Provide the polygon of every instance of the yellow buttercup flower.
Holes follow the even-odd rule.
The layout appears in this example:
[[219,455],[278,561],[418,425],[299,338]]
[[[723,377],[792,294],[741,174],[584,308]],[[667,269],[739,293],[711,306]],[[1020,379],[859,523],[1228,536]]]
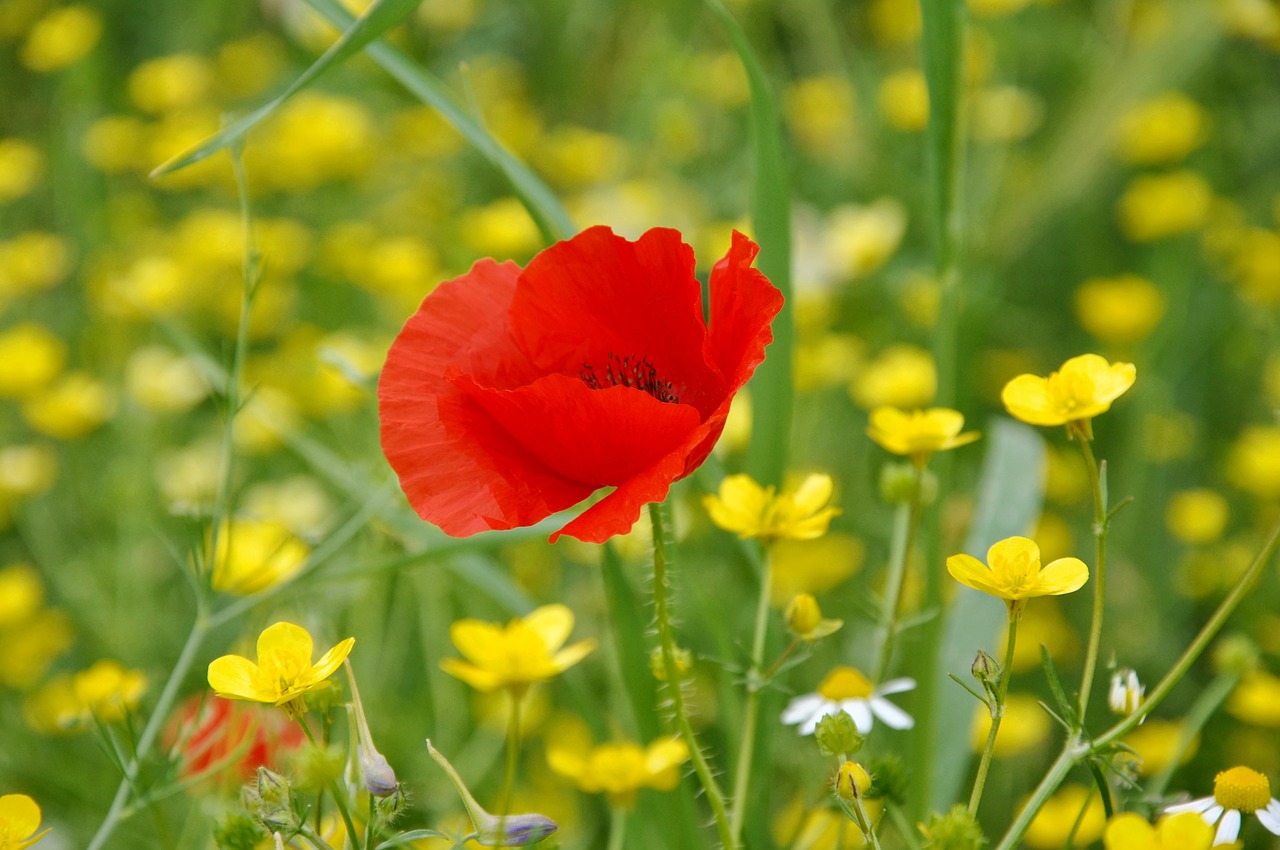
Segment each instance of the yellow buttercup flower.
[[890,407],[879,407],[871,412],[867,432],[871,439],[889,452],[910,457],[915,467],[923,469],[931,454],[969,444],[979,438],[979,431],[961,432],[965,419],[959,411],[943,408],[933,408],[926,410],[903,411]]
[[1074,303],[1076,317],[1082,328],[1107,345],[1123,346],[1135,344],[1148,336],[1164,317],[1166,300],[1158,287],[1148,279],[1132,274],[1124,274],[1116,277],[1087,279],[1075,292]]
[[1065,594],[1080,589],[1088,579],[1088,568],[1081,560],[1071,557],[1061,558],[1041,567],[1039,547],[1029,538],[1014,536],[993,544],[988,551],[988,565],[967,554],[956,554],[946,560],[947,571],[959,582],[977,590],[1006,600],[1012,615],[1018,615],[1028,599],[1039,596]]
[[1104,850],[1209,850],[1213,843],[1214,831],[1203,819],[1193,812],[1164,816],[1154,827],[1136,813],[1128,812],[1115,815],[1108,821],[1103,837]]
[[1034,850],[1057,850],[1065,845],[1068,836],[1074,836],[1074,845],[1082,847],[1090,845],[1102,835],[1106,820],[1105,810],[1098,795],[1082,785],[1070,784],[1064,786],[1047,801],[1032,821],[1025,834],[1024,844]]
[[1178,162],[1203,145],[1208,137],[1209,123],[1207,111],[1181,92],[1171,91],[1134,105],[1121,118],[1116,127],[1116,148],[1121,158],[1129,163],[1147,165],[1160,165]]
[[664,791],[673,790],[680,780],[679,766],[690,758],[688,746],[677,737],[669,736],[654,741],[647,748],[628,741],[599,745],[586,752],[553,747],[548,750],[547,759],[552,770],[572,780],[585,793],[605,793],[613,806],[628,808],[634,805],[639,789],[647,788]]
[[50,829],[38,832],[41,821],[41,812],[39,807],[31,797],[20,794],[0,795],[0,850],[22,850],[38,842]]
[[302,627],[286,622],[279,622],[262,631],[257,642],[257,663],[238,655],[222,656],[209,664],[207,681],[219,697],[261,702],[284,707],[291,715],[300,716],[305,709],[304,694],[327,687],[327,680],[339,667],[350,651],[355,641],[354,637],[347,638],[330,649],[316,662],[312,664],[313,642],[311,635]]
[[103,658],[83,671],[54,678],[28,699],[25,709],[26,719],[33,728],[43,732],[79,731],[89,727],[92,722],[109,723],[123,719],[137,708],[146,687],[146,678],[140,671],[127,669],[117,661]]
[[724,478],[717,494],[704,496],[703,502],[713,522],[722,529],[737,533],[741,539],[758,538],[767,543],[780,539],[808,540],[820,537],[826,533],[831,519],[840,513],[839,509],[828,505],[834,488],[831,477],[824,474],[809,474],[796,489],[777,493],[773,486],[763,487],[748,475],[738,474]]
[[505,625],[464,618],[452,624],[450,631],[451,640],[466,660],[450,658],[439,662],[443,670],[482,692],[506,687],[519,696],[533,683],[552,678],[580,661],[596,647],[593,639],[584,640],[562,649],[573,627],[575,617],[568,606],[553,604],[538,608],[525,617],[512,620]]
[[250,595],[276,586],[290,579],[302,569],[310,552],[309,547],[290,532],[288,528],[278,522],[234,519],[222,524],[217,537],[211,582],[214,590],[239,595]]
[[1091,419],[1110,409],[1111,403],[1131,387],[1136,379],[1136,369],[1132,363],[1111,363],[1097,354],[1084,354],[1067,360],[1059,370],[1044,378],[1024,373],[1009,381],[1002,390],[1001,397],[1006,408],[1013,417],[1029,424],[1046,426],[1067,425],[1070,433],[1082,435],[1086,439],[1092,438]]

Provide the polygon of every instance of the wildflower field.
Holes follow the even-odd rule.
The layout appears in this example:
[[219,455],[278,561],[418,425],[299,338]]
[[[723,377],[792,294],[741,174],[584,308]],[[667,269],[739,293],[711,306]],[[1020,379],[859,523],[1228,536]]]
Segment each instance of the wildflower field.
[[1280,362],[1280,6],[1272,0],[615,0],[276,0],[254,3],[0,0],[0,850],[562,847],[566,850],[1058,850],[1193,850],[1280,844]]

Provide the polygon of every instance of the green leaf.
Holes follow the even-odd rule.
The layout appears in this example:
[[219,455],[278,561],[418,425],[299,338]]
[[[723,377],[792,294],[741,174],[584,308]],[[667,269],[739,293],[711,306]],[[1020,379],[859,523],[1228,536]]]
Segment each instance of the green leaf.
[[1067,697],[1056,668],[1046,647],[1042,645],[1041,650],[1042,665],[1052,694],[1058,709],[1058,712],[1071,729],[1078,725],[1078,718],[1074,707]]

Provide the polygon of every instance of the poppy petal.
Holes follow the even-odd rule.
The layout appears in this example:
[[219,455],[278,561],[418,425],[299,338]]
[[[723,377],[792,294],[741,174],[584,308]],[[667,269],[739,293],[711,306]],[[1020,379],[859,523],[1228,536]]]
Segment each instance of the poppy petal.
[[771,322],[783,306],[782,294],[762,273],[751,265],[759,251],[759,245],[735,230],[729,252],[715,264],[710,275],[710,319],[708,331],[708,360],[725,376],[730,395],[744,384],[763,360],[765,347],[773,340]]
[[452,536],[467,536],[485,530],[530,525],[585,498],[595,488],[557,476],[518,444],[449,376],[462,373],[490,388],[517,387],[540,376],[513,338],[506,316],[520,270],[516,265],[483,260],[462,277],[440,284],[410,319],[392,345],[379,382],[382,447],[416,513]]
[[702,312],[701,287],[694,274],[695,264],[692,248],[684,244],[678,231],[662,228],[650,229],[634,243],[614,234],[607,226],[589,228],[572,239],[558,243],[539,253],[525,269],[511,305],[510,322],[523,349],[545,371],[575,376],[590,368],[604,386],[614,382],[607,380],[610,359],[632,358],[630,363],[648,362],[660,382],[672,381],[671,393],[682,403],[694,405],[704,417],[717,407],[725,395],[724,382],[705,361],[704,350],[707,331]]

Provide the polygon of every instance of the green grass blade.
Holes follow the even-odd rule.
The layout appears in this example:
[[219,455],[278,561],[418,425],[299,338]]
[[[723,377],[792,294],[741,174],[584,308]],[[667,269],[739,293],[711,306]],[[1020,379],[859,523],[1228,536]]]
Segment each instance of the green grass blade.
[[643,618],[644,607],[624,574],[622,561],[612,545],[601,546],[601,567],[613,646],[618,672],[634,718],[636,729],[642,741],[650,741],[662,734],[658,714],[657,688],[649,664],[644,635],[650,630]]
[[248,115],[230,124],[192,149],[165,162],[150,172],[153,178],[167,174],[198,162],[242,139],[248,131],[272,114],[290,98],[307,87],[326,72],[342,63],[399,23],[418,6],[420,0],[376,0],[358,19],[354,18],[338,40],[277,97]]
[[723,25],[747,75],[751,94],[751,123],[754,166],[751,215],[760,252],[756,266],[775,284],[787,302],[772,324],[774,338],[764,363],[759,367],[751,383],[753,406],[752,438],[747,457],[747,470],[760,482],[780,483],[787,465],[793,401],[792,374],[792,351],[794,343],[794,321],[791,306],[791,222],[790,175],[786,160],[781,117],[772,88],[742,28],[720,0],[707,0],[709,7]]
[[[984,559],[990,544],[1009,536],[1029,533],[1040,513],[1043,495],[1042,470],[1045,450],[1043,440],[1035,430],[1007,419],[996,419],[985,435],[988,446],[979,486],[977,511],[962,551]],[[968,678],[976,649],[993,646],[1008,619],[1004,602],[963,586],[943,617],[940,669]],[[925,775],[920,771],[934,770],[929,806],[936,811],[945,811],[960,798],[960,790],[971,759],[970,742],[971,710],[937,712],[932,746],[916,753],[915,776]],[[966,698],[944,692],[940,697],[942,704],[968,703]]]

